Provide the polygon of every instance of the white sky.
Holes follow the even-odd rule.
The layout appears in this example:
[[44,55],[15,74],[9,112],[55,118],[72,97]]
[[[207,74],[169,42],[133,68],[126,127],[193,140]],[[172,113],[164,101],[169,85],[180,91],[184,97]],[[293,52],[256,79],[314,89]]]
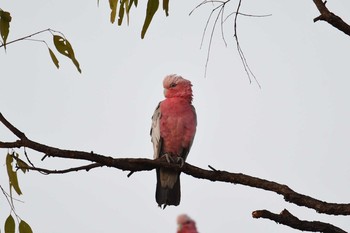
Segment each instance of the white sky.
[[[225,26],[228,46],[224,47],[219,30],[215,32],[206,79],[204,76],[204,67],[209,36],[205,38],[204,48],[199,49],[204,26],[211,9],[209,5],[196,11],[191,17],[187,15],[200,1],[185,3],[170,1],[170,18],[160,11],[156,14],[144,40],[139,39],[145,11],[145,1],[140,1],[140,7],[132,10],[129,27],[112,25],[109,21],[109,7],[106,1],[100,1],[100,7],[96,7],[96,1],[74,1],[32,0],[28,1],[1,1],[0,8],[11,12],[13,18],[9,41],[46,28],[51,28],[63,32],[72,45],[83,72],[79,74],[71,62],[56,52],[61,66],[58,71],[52,63],[45,45],[37,42],[23,41],[8,46],[7,53],[0,51],[0,112],[32,140],[60,148],[90,151],[116,157],[141,157],[152,158],[152,147],[149,135],[152,114],[159,101],[163,99],[162,80],[166,74],[177,73],[192,81],[198,118],[198,131],[187,162],[203,168],[209,164],[217,169],[243,173],[286,184],[294,190],[328,202],[348,203],[350,194],[348,180],[350,116],[349,97],[349,68],[350,48],[349,37],[323,22],[312,23],[318,12],[312,1],[243,1],[242,11],[251,14],[273,14],[267,18],[239,18],[238,27],[241,44],[250,65],[263,88],[249,83],[238,56],[232,36],[232,26],[228,20]],[[134,173],[129,179],[126,173],[108,167],[87,172],[45,176],[33,172],[19,177],[24,203],[16,203],[18,214],[31,225],[34,231],[55,233],[68,232],[176,232],[176,215],[186,213],[196,220],[200,233],[221,232],[298,232],[268,220],[251,218],[251,211],[265,209],[278,213],[286,208],[301,219],[326,221],[350,231],[349,217],[318,215],[312,210],[286,203],[277,194],[239,185],[198,180],[186,175],[181,175],[182,197],[180,206],[161,209],[157,207],[154,196],[156,180],[155,171]],[[48,166],[52,168],[64,168],[80,165],[76,161],[48,158],[41,164],[40,159],[43,155],[28,150],[37,166]],[[328,7],[349,22],[350,1],[346,0],[328,1]],[[9,213],[5,199],[1,198],[0,221],[4,221]],[[1,125],[0,140],[9,141],[16,139]],[[0,184],[6,187],[7,175],[3,164]],[[53,47],[49,33],[34,38],[45,39]],[[228,14],[235,9],[226,9]]]

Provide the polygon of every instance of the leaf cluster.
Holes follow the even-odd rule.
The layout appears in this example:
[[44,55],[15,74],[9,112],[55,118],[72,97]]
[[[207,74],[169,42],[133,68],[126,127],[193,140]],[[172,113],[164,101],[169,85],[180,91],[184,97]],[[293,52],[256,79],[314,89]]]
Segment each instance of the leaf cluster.
[[0,28],[1,42],[0,47],[2,47],[6,50],[8,44],[24,40],[28,40],[45,43],[49,51],[49,56],[50,54],[51,59],[56,67],[59,68],[59,61],[56,56],[52,49],[48,45],[48,44],[45,40],[31,39],[33,37],[44,32],[50,32],[53,37],[53,43],[57,51],[61,54],[69,58],[73,63],[79,72],[81,73],[80,65],[78,61],[75,56],[73,48],[71,44],[65,37],[62,33],[51,29],[46,29],[32,34],[9,42],[6,41],[9,35],[10,27],[10,23],[12,19],[10,12],[4,11],[0,8]]
[[[138,5],[138,0],[109,0],[110,9],[111,9],[110,17],[110,21],[112,24],[115,23],[117,14],[118,14],[118,26],[122,25],[123,20],[126,13],[127,19],[127,24],[129,24],[129,19],[130,11],[133,6],[136,8]],[[148,0],[147,5],[145,18],[141,32],[141,38],[143,39],[155,14],[158,10],[159,6],[159,0]],[[169,14],[169,0],[163,0],[163,9],[167,17]]]
[[[14,219],[11,214],[10,214],[6,220],[5,222],[4,229],[5,233],[15,233],[15,227],[16,225]],[[23,220],[20,220],[19,223],[18,229],[19,233],[33,233],[33,232],[29,224]]]
[[2,191],[9,203],[11,210],[10,214],[5,221],[4,228],[4,233],[15,233],[16,225],[15,220],[11,213],[13,212],[17,219],[18,225],[18,233],[31,233],[33,232],[29,224],[25,221],[19,217],[15,211],[14,202],[13,204],[14,199],[12,195],[12,189],[19,195],[23,195],[19,185],[17,173],[19,170],[25,173],[28,171],[28,164],[19,158],[19,154],[13,151],[12,153],[7,153],[6,158],[6,166],[9,179],[10,194],[6,193],[0,185]]

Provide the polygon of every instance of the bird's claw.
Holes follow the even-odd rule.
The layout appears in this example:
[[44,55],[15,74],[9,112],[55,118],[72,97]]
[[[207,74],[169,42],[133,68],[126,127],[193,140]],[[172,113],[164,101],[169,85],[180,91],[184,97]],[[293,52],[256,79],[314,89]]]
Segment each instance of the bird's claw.
[[165,157],[167,162],[169,163],[173,163],[174,161],[171,155],[166,153],[167,154],[164,154]]
[[179,165],[181,169],[183,167],[185,162],[183,158],[181,157],[177,157],[176,161],[177,159],[176,163],[177,162]]
[[179,164],[180,168],[182,168],[183,167],[185,162],[183,158],[181,157],[177,157],[176,155],[175,159],[171,154],[166,153],[165,155],[164,153],[164,156],[167,162],[170,163],[174,163]]

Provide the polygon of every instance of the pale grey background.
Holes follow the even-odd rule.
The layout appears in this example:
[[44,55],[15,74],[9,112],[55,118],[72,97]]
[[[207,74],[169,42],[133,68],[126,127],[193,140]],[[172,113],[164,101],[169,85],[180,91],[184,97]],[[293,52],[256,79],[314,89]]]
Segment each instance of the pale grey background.
[[[7,52],[1,51],[0,62],[0,111],[31,139],[61,148],[91,151],[115,157],[152,157],[152,148],[149,135],[150,119],[156,105],[163,99],[162,80],[165,75],[175,73],[182,75],[193,82],[194,102],[198,116],[198,131],[188,159],[188,163],[205,168],[209,164],[218,169],[239,172],[286,184],[298,192],[331,202],[348,203],[350,194],[349,184],[349,83],[350,38],[323,22],[313,23],[312,19],[319,14],[312,1],[243,1],[242,11],[251,14],[273,14],[267,18],[239,18],[239,33],[241,44],[250,65],[262,86],[260,90],[255,83],[249,84],[236,51],[230,21],[225,25],[228,44],[227,49],[223,44],[219,30],[215,32],[207,77],[203,76],[209,36],[205,38],[204,48],[199,49],[204,26],[211,7],[203,7],[189,17],[188,13],[201,1],[170,1],[170,17],[166,18],[161,10],[156,14],[144,40],[139,39],[145,11],[145,1],[141,1],[138,8],[132,10],[129,27],[109,24],[109,4],[101,0],[98,8],[95,1],[74,1],[32,0],[28,1],[1,1],[0,7],[11,12],[13,17],[9,41],[49,27],[63,32],[72,44],[83,72],[79,74],[69,60],[57,54],[61,67],[58,71],[51,61],[46,47],[42,43],[23,41],[8,46]],[[349,217],[318,215],[314,211],[286,203],[277,194],[242,186],[195,179],[182,174],[182,201],[179,207],[162,210],[157,207],[154,197],[156,176],[154,171],[136,173],[127,179],[127,172],[103,167],[89,172],[44,176],[34,172],[19,177],[24,203],[16,203],[17,213],[31,225],[34,231],[55,233],[68,232],[176,232],[176,215],[186,213],[195,219],[200,233],[221,232],[298,232],[292,229],[267,220],[258,220],[251,217],[251,211],[265,208],[277,213],[286,208],[302,219],[327,221],[350,231]],[[42,155],[29,150],[37,165],[61,168],[79,165],[76,161],[49,158],[40,164]],[[328,7],[349,22],[350,2],[346,0],[328,1]],[[4,221],[9,212],[5,198],[0,198],[0,220]],[[16,139],[4,127],[0,126],[1,141]],[[6,187],[7,180],[4,157],[0,184]],[[34,38],[47,40],[52,48],[51,36],[47,33]],[[7,150],[0,150],[4,156]]]

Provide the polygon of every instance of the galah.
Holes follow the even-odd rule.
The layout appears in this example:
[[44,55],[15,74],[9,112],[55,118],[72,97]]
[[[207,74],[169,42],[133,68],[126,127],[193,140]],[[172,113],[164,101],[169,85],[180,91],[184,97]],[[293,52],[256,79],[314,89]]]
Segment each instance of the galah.
[[191,219],[188,215],[184,214],[177,216],[177,223],[178,227],[177,229],[177,233],[198,233],[197,228],[196,230],[196,225],[195,221]]
[[[165,77],[163,83],[165,100],[161,101],[158,105],[152,117],[151,138],[154,150],[154,159],[165,156],[168,162],[178,163],[182,166],[187,157],[193,142],[194,137],[196,132],[197,120],[195,109],[192,104],[192,83],[178,75],[173,74]],[[164,168],[156,169],[157,176],[156,199],[159,206],[164,208],[168,205],[178,206],[180,202],[180,173],[175,171]]]

